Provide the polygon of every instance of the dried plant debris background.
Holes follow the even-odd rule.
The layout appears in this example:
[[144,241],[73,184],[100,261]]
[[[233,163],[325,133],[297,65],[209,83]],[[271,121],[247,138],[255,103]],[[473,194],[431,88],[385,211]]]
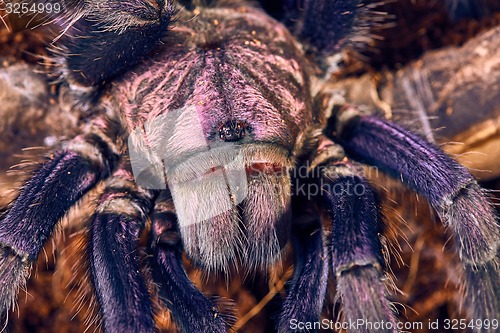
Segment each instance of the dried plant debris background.
[[[440,0],[400,0],[387,2],[379,9],[387,13],[387,21],[373,29],[373,40],[363,48],[344,52],[342,56],[343,69],[332,74],[332,88],[344,91],[347,98],[374,108],[385,116],[404,123],[441,145],[463,163],[469,166],[485,187],[494,190],[500,189],[500,167],[495,157],[500,156],[500,93],[489,80],[500,80],[500,70],[497,61],[496,70],[475,81],[472,89],[462,73],[463,84],[454,76],[465,66],[481,66],[474,58],[489,56],[491,61],[500,57],[500,30],[491,30],[500,24],[500,6],[496,0],[489,3],[489,12],[474,18],[451,18]],[[392,297],[403,321],[424,322],[424,329],[413,332],[430,332],[425,324],[430,320],[464,317],[457,301],[460,287],[457,260],[452,250],[448,235],[424,200],[382,175],[370,174],[381,195],[385,219],[389,226],[385,236],[391,245],[390,265],[398,290]],[[30,71],[26,64],[38,63],[45,53],[43,46],[52,36],[44,27],[12,33],[0,25],[0,71],[14,63],[18,81],[7,83],[0,76],[0,93],[11,97],[12,105],[22,109],[20,114],[9,118],[9,113],[0,115],[0,207],[6,207],[29,170],[34,168],[48,149],[59,139],[72,136],[78,116],[57,108],[51,91],[46,91],[39,75]],[[45,247],[27,285],[27,290],[20,293],[18,310],[10,314],[9,332],[82,332],[90,325],[89,332],[99,328],[84,267],[85,217],[91,215],[92,192],[79,208],[73,209],[63,222],[56,238]],[[241,276],[235,273],[229,281],[219,278],[207,278],[186,263],[190,277],[207,294],[233,300],[236,306],[233,310],[235,323],[234,330],[240,332],[273,332],[273,318],[284,295],[284,284],[293,270],[289,257],[282,267],[271,270],[270,279],[264,274]],[[163,332],[177,332],[167,312],[159,307],[156,321]],[[332,284],[324,311],[324,318],[335,319],[339,316]],[[423,124],[415,120],[422,116],[404,110],[424,108],[429,121]],[[491,34],[477,43],[468,41],[489,30]],[[221,299],[221,310],[230,311],[229,306]],[[464,103],[469,98],[484,102],[478,104]],[[495,202],[499,202],[498,193],[492,191]],[[452,89],[445,84],[454,81]],[[431,88],[431,97],[425,92]],[[462,144],[449,144],[450,140]]]

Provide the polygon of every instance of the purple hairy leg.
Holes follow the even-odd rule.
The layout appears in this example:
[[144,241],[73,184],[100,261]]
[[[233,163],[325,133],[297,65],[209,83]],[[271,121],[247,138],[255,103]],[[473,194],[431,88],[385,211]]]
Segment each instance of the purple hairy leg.
[[55,51],[64,57],[72,79],[83,85],[95,85],[103,83],[138,63],[158,46],[161,40],[167,33],[173,9],[171,2],[162,0],[152,1],[139,0],[119,1],[92,1],[85,1],[83,8],[74,8],[75,15],[70,15],[70,20],[81,17],[67,34],[67,48]]
[[360,116],[355,110],[349,109],[340,114],[336,126],[336,135],[348,154],[359,160],[364,161],[401,180],[417,192],[423,194],[440,216],[443,222],[453,233],[460,257],[465,266],[466,290],[466,301],[470,302],[471,318],[491,318],[498,317],[500,309],[500,276],[496,261],[500,242],[500,231],[492,205],[476,181],[465,168],[420,137],[398,126],[372,116]]
[[89,247],[92,280],[103,320],[104,332],[154,332],[154,322],[152,314],[150,297],[144,280],[140,272],[137,251],[137,242],[152,204],[152,193],[138,189],[133,182],[133,176],[120,167],[107,182],[105,191],[101,198],[95,215],[91,224],[91,232]]
[[65,150],[54,153],[53,157],[41,167],[27,183],[4,217],[0,220],[0,294],[2,298],[0,302],[0,314],[14,306],[18,288],[24,284],[29,272],[30,265],[36,259],[44,244],[52,233],[57,223],[75,202],[79,199],[101,179],[106,177],[113,167],[114,161],[105,159],[104,156],[114,157],[111,149],[105,141],[96,135],[89,134],[70,141]]
[[175,212],[172,200],[165,196],[165,191],[157,201],[152,216],[152,230],[149,245],[152,254],[151,261],[153,279],[159,288],[159,295],[164,304],[172,313],[174,319],[183,332],[226,332],[226,323],[223,316],[219,313],[216,305],[208,299],[195,287],[186,274],[182,262],[182,250]]
[[[396,328],[396,320],[391,310],[389,302],[386,298],[386,290],[381,278],[383,277],[382,268],[384,264],[381,243],[378,235],[380,231],[379,213],[377,208],[377,204],[370,186],[366,180],[357,175],[350,165],[342,164],[332,164],[324,174],[329,183],[323,187],[325,192],[324,200],[329,212],[332,223],[332,228],[329,247],[333,271],[336,275],[338,296],[342,299],[343,308],[347,320],[353,322],[362,319],[372,323],[381,322],[392,323]],[[361,327],[358,332],[375,332]],[[397,330],[384,329],[383,332],[397,332]]]
[[352,32],[354,26],[359,26],[361,22],[356,22],[360,16],[359,12],[363,10],[362,5],[363,1],[359,0],[285,0],[284,5],[288,13],[292,13],[303,10],[299,15],[290,14],[292,21],[296,15],[302,17],[297,26],[299,28],[297,32],[298,37],[317,50],[324,52],[334,52],[339,50]]
[[323,245],[322,232],[321,226],[319,224],[305,227],[300,225],[294,226],[292,233],[293,246],[296,260],[294,267],[294,275],[289,288],[287,291],[287,296],[282,307],[278,325],[278,332],[289,332],[291,320],[296,320],[300,322],[316,322],[320,320],[321,313],[325,297],[328,278],[328,264],[326,258],[327,255]]

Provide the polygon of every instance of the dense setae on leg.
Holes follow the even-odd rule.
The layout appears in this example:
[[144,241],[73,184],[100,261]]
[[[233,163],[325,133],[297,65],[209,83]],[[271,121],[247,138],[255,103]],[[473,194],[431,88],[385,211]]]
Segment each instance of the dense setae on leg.
[[297,0],[284,0],[283,5],[296,27],[294,32],[313,49],[322,53],[331,53],[338,52],[345,43],[353,31],[353,26],[361,26],[359,20],[360,16],[360,12],[364,10],[363,5],[363,1],[359,0]]
[[208,299],[195,287],[186,274],[182,262],[182,249],[175,211],[172,200],[165,191],[158,197],[152,216],[152,230],[149,241],[149,246],[151,254],[151,265],[153,278],[158,287],[159,296],[167,308],[171,311],[174,318],[183,332],[208,332],[221,333],[226,332],[227,321],[219,312],[216,304]]
[[[325,296],[330,264],[337,280],[337,293],[342,302],[346,321],[355,323],[359,320],[390,323],[390,332],[396,332],[396,318],[392,312],[383,280],[384,260],[382,256],[382,246],[379,237],[381,230],[378,207],[371,187],[363,177],[361,169],[344,160],[344,151],[321,134],[317,139],[318,148],[309,163],[312,167],[306,179],[299,180],[321,188],[311,202],[301,196],[294,198],[302,204],[293,206],[300,209],[294,211],[295,220],[292,231],[294,254],[296,261],[294,267],[294,276],[288,289],[279,324],[279,332],[288,332],[292,322],[312,323],[321,321],[321,313]],[[310,204],[316,201],[320,209],[326,211],[331,225],[331,232],[325,237],[319,221],[319,215],[312,214]],[[361,332],[371,332],[368,329]],[[317,170],[319,178],[315,176]]]
[[287,292],[287,296],[282,307],[278,325],[278,331],[282,333],[290,331],[290,325],[293,321],[302,322],[316,322],[320,320],[322,310],[328,281],[328,268],[327,253],[324,245],[323,236],[323,231],[319,222],[309,226],[296,225],[292,230],[292,240],[295,260],[294,269],[294,274]]
[[335,131],[338,138],[349,155],[373,165],[401,180],[426,197],[442,219],[444,224],[451,229],[462,261],[466,269],[467,301],[471,304],[472,318],[498,318],[499,304],[499,272],[496,266],[500,238],[499,227],[491,204],[480,187],[467,170],[442,152],[421,138],[394,124],[389,123],[372,116],[361,116],[351,109],[347,109],[337,120]]
[[64,21],[64,25],[75,25],[67,30],[67,39],[65,47],[57,51],[65,58],[68,79],[72,79],[81,84],[89,86],[103,83],[139,62],[159,45],[161,38],[167,34],[173,8],[171,1],[158,0],[154,1],[137,0],[125,1],[107,1],[87,0],[81,2],[73,8],[68,18]]
[[332,51],[339,46],[335,44],[340,42],[350,34],[359,10],[363,2],[357,0],[343,1],[336,0],[330,1],[316,1],[306,0],[304,3],[304,22],[299,37],[308,41],[317,46],[321,50]]
[[[386,298],[386,289],[382,281],[384,262],[382,256],[382,248],[379,236],[381,229],[377,204],[372,190],[367,181],[360,176],[353,166],[348,164],[338,163],[329,166],[324,176],[330,181],[324,186],[325,194],[324,198],[332,223],[332,228],[329,247],[333,272],[336,276],[338,296],[342,301],[344,311],[347,321],[354,322],[361,320],[371,323],[391,323],[393,330],[384,330],[384,332],[396,332],[396,320],[391,310],[389,302]],[[372,332],[372,330],[360,328],[360,332]]]
[[106,177],[114,165],[117,156],[107,142],[96,134],[90,133],[70,141],[64,149],[53,154],[52,158],[39,169],[24,187],[6,214],[1,220],[0,227],[0,294],[2,298],[0,302],[0,313],[6,311],[9,307],[13,307],[19,286],[24,284],[31,263],[35,261],[42,247],[53,231],[57,223],[75,202],[77,201],[101,179]]
[[150,298],[143,278],[139,268],[139,260],[137,254],[137,242],[152,204],[152,193],[137,188],[133,181],[133,176],[126,170],[119,168],[107,182],[105,191],[101,198],[91,225],[89,248],[92,280],[100,307],[105,332],[154,332],[154,326]]

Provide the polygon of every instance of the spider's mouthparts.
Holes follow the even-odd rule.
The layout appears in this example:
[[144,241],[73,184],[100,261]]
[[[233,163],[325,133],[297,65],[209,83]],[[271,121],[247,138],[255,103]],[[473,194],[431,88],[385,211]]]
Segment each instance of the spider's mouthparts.
[[287,169],[284,165],[268,162],[253,162],[245,168],[247,175],[252,176],[258,176],[263,174],[268,175],[287,175]]

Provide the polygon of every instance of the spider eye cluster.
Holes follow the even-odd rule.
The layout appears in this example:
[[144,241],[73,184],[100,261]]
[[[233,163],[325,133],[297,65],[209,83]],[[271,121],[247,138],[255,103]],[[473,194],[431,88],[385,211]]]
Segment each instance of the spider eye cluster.
[[244,138],[245,134],[245,130],[246,126],[244,122],[231,120],[221,126],[219,130],[219,135],[222,140],[226,142],[233,142],[238,141]]

